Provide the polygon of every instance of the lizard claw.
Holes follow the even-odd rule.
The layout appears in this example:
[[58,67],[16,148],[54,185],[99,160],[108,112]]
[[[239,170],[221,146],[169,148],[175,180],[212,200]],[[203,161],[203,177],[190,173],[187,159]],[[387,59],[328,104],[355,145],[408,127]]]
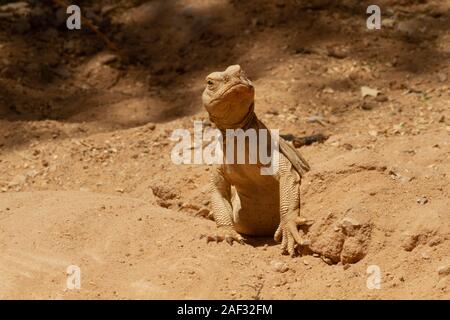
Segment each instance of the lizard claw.
[[286,221],[282,221],[279,226],[274,236],[274,240],[281,243],[281,248],[283,253],[287,252],[290,256],[294,256],[296,252],[295,249],[297,245],[302,246],[306,246],[310,245],[310,240],[302,239],[299,232],[297,227],[300,225],[310,224],[312,223],[301,218],[297,217],[297,218]]
[[237,242],[243,245],[245,244],[245,239],[230,226],[220,226],[216,235],[201,235],[200,239],[201,238],[206,238],[206,243],[213,242],[217,242],[217,243],[225,241],[232,246],[233,242]]

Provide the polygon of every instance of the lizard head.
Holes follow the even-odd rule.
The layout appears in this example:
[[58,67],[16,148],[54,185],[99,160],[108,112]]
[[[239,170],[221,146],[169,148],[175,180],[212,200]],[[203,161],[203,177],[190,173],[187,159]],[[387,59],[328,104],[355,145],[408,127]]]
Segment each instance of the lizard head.
[[220,128],[236,128],[241,127],[248,117],[253,114],[254,92],[254,88],[251,82],[239,65],[232,65],[222,72],[213,72],[206,77],[206,87],[203,93],[202,98],[203,105],[208,112],[212,121]]

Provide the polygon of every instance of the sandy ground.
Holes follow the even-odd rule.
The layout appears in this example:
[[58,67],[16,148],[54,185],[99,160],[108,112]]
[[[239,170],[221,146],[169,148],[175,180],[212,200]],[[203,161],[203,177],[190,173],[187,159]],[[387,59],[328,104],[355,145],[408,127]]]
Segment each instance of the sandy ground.
[[[187,0],[183,1],[101,1],[83,4],[93,21],[121,48],[122,54],[111,53],[90,31],[67,32],[61,10],[43,4],[33,9],[23,8],[0,22],[0,299],[103,299],[229,298],[234,299],[363,299],[450,299],[450,68],[450,1],[380,1],[385,21],[381,31],[366,30],[364,4],[359,1],[316,1],[316,6],[300,1],[204,1]],[[199,236],[214,231],[214,222],[208,219],[210,207],[208,191],[209,169],[208,165],[174,165],[170,159],[172,130],[179,128],[193,129],[193,120],[203,120],[210,125],[199,101],[206,74],[238,63],[245,69],[256,86],[256,113],[270,127],[299,136],[320,133],[331,136],[327,141],[300,148],[313,167],[302,183],[302,215],[316,221],[308,231],[313,251],[294,258],[281,255],[279,245],[270,239],[249,239],[246,246],[208,243]],[[67,266],[81,267],[81,290],[67,290]],[[368,289],[367,282],[374,265],[380,269],[380,289]],[[380,90],[378,97],[361,97],[362,86]]]

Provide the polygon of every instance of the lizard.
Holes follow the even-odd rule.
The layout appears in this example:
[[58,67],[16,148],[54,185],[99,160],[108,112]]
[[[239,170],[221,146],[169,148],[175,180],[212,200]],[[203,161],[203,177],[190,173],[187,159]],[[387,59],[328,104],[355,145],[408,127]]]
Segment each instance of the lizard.
[[[309,224],[313,222],[300,217],[300,187],[301,177],[311,168],[307,162],[295,148],[282,138],[278,138],[279,148],[279,163],[273,175],[262,175],[260,169],[262,165],[259,158],[256,164],[249,163],[239,164],[226,162],[217,164],[213,167],[211,179],[211,204],[212,214],[217,226],[216,233],[207,236],[207,241],[225,241],[231,244],[235,242],[245,244],[245,236],[273,236],[276,241],[281,243],[282,254],[295,255],[296,246],[305,246],[309,245],[309,240],[303,238],[298,229],[300,225]],[[203,106],[209,114],[210,121],[215,124],[222,134],[223,142],[227,140],[226,129],[268,129],[257,117],[254,110],[254,102],[255,90],[253,84],[239,65],[232,65],[222,72],[213,72],[206,77],[206,87],[203,92],[202,99]],[[247,143],[245,151],[247,160],[249,151]],[[222,147],[225,158],[227,149]]]

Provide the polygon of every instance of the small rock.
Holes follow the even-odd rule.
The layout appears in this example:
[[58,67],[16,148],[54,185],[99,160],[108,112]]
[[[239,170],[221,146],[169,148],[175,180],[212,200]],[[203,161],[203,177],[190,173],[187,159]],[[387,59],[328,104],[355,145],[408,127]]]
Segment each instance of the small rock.
[[356,228],[360,227],[361,225],[358,221],[352,218],[346,217],[340,222],[340,225],[343,229],[345,234],[352,235],[354,234]]
[[272,260],[270,263],[270,265],[273,271],[283,273],[289,270],[289,268],[286,263],[281,262],[283,261],[276,260]]
[[333,261],[329,258],[322,256],[321,257],[321,258],[326,264],[331,265],[333,264]]
[[307,122],[312,123],[318,123],[323,126],[327,125],[326,124],[326,119],[322,116],[318,115],[314,115],[307,118]]
[[99,54],[96,58],[96,63],[100,65],[107,65],[114,62],[118,59],[118,56],[114,54],[110,53],[101,53],[103,54]]
[[409,252],[411,251],[417,246],[418,242],[418,236],[416,235],[411,234],[407,233],[404,233],[402,237],[403,238],[402,241],[401,246],[404,250]]
[[383,95],[379,95],[374,99],[378,102],[384,102],[388,101],[388,100],[387,96]]
[[431,247],[436,246],[444,242],[445,240],[440,236],[438,235],[433,237],[429,240],[428,245]]
[[439,275],[443,276],[448,275],[450,275],[450,264],[448,265],[442,266],[438,268],[438,271],[437,269]]
[[370,135],[374,137],[377,137],[378,135],[378,131],[376,130],[371,130],[367,133]]
[[276,110],[270,109],[272,110],[269,110],[265,113],[272,115],[276,115],[274,116],[279,115],[279,112]]
[[371,88],[366,86],[362,86],[361,89],[361,95],[363,98],[367,96],[377,97],[380,92],[379,90]]
[[399,123],[401,124],[397,124],[393,125],[393,132],[396,133],[401,133],[404,127],[404,123]]
[[172,202],[158,198],[156,201],[156,202],[160,207],[167,208],[167,209],[171,207],[172,206]]
[[328,94],[333,94],[334,92],[335,91],[331,88],[329,87],[325,87],[327,88],[324,88],[322,92]]
[[361,237],[356,237],[356,232],[351,234],[346,234],[351,236],[345,240],[342,250],[341,255],[341,261],[344,265],[348,263],[355,263],[359,261],[364,257],[366,253],[366,249],[364,241]]
[[428,199],[424,196],[423,196],[418,198],[417,197],[416,202],[419,204],[423,205],[427,203],[428,203]]
[[347,54],[346,50],[342,49],[343,48],[330,47],[328,48],[327,49],[327,55],[331,57],[339,59],[343,59],[347,57],[348,54]]
[[393,28],[395,25],[395,20],[390,18],[384,18],[386,19],[382,19],[382,27],[391,28]]
[[440,290],[445,291],[447,290],[448,284],[446,283],[450,282],[448,278],[446,277],[441,277],[436,286],[436,288]]
[[429,253],[424,253],[426,252],[422,253],[421,252],[422,259],[427,260],[431,259],[429,258],[431,257],[427,254]]
[[353,148],[353,146],[352,145],[348,143],[345,143],[341,146],[345,149],[348,150],[352,150]]
[[[177,194],[175,193],[169,188],[165,186],[161,185],[157,186],[152,186],[151,188],[155,196],[163,200],[171,200],[175,198],[176,198]],[[200,208],[198,207],[194,210],[198,210]]]
[[363,101],[361,105],[361,109],[369,111],[369,110],[373,110],[376,106],[376,104],[374,102],[370,101]]

